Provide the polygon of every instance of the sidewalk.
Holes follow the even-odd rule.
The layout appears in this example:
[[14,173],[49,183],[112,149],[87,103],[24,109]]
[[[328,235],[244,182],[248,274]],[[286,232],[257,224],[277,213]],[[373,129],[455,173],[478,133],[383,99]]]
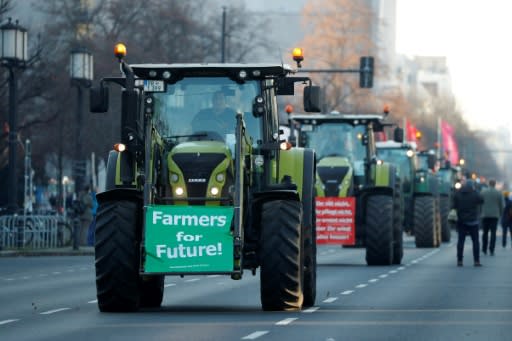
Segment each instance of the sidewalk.
[[75,256],[94,255],[94,246],[82,246],[77,250],[75,250],[71,247],[54,248],[44,249],[18,249],[0,250],[0,257],[8,257],[31,256]]

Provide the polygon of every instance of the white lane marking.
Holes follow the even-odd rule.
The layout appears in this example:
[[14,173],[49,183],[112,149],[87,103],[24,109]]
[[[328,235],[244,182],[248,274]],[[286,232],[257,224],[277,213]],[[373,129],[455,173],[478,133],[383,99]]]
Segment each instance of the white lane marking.
[[331,297],[326,299],[322,302],[327,303],[331,303],[337,300],[339,298],[337,297]]
[[347,291],[341,292],[341,295],[349,295],[355,291],[352,290],[345,290]]
[[60,308],[58,309],[51,310],[44,312],[39,313],[42,315],[47,315],[63,311],[72,309],[70,308]]
[[93,304],[98,302],[98,300],[96,299],[94,300],[89,301],[86,303]]
[[208,275],[207,278],[213,278],[220,277],[220,275]]
[[394,274],[398,272],[397,270],[393,270],[389,271],[390,274]]
[[18,319],[10,319],[6,320],[0,321],[0,325],[2,325],[15,322],[20,320]]
[[414,264],[418,263],[418,261],[416,260],[412,260],[411,263]]
[[76,270],[70,269],[69,269],[66,271],[71,273],[75,271]]
[[242,340],[253,340],[258,338],[268,333],[268,331],[257,331],[243,337],[242,336]]
[[42,277],[46,277],[49,275],[47,274],[41,274],[38,276]]
[[276,325],[287,325],[298,319],[299,318],[287,318],[285,319],[284,319],[274,324]]
[[383,274],[379,275],[380,278],[384,278],[388,277],[388,274]]
[[27,280],[31,278],[32,277],[28,276],[25,276],[20,279]]
[[405,270],[405,267],[400,267],[396,270],[402,271],[400,270]]
[[62,273],[57,271],[56,272],[52,272],[53,275],[58,275]]
[[13,278],[7,278],[4,280],[8,281],[12,281],[15,279]]
[[185,280],[185,282],[193,282],[201,280],[198,278],[193,278],[191,279]]
[[367,286],[367,284],[360,284],[356,285],[356,288],[363,288]]
[[302,311],[304,313],[312,313],[318,310],[321,307],[311,307],[307,309]]
[[165,287],[168,288],[166,287],[176,286],[176,284],[174,283],[167,283],[169,284],[165,284],[164,287]]
[[367,281],[370,283],[374,283],[380,280],[378,279],[374,278]]

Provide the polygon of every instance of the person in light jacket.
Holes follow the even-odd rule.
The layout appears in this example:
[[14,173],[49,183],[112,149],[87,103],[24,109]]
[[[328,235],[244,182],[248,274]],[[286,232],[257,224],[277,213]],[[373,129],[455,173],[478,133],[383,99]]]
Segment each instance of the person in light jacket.
[[[498,220],[502,215],[504,207],[504,201],[502,193],[495,189],[496,181],[493,179],[489,180],[489,185],[490,186],[480,191],[484,201],[481,208],[482,238],[482,251],[485,256],[489,250],[491,256],[494,255],[496,240],[496,233]],[[489,239],[489,233],[490,235],[490,243],[488,243]]]

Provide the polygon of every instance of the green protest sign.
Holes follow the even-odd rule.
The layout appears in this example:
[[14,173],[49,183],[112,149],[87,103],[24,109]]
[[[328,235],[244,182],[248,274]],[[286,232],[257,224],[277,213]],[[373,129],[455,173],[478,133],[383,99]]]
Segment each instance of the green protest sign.
[[230,230],[233,214],[233,207],[219,206],[173,206],[153,205],[147,207],[145,219],[145,248],[146,252],[145,267],[145,272],[228,272],[233,271],[233,237]]

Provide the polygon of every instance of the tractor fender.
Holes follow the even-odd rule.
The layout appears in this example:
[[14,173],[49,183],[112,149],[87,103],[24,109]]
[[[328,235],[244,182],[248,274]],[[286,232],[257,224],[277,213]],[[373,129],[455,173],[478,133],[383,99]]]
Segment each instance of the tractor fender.
[[279,155],[278,166],[278,170],[279,174],[277,174],[279,181],[282,182],[287,179],[297,186],[297,189],[301,200],[309,199],[308,196],[312,196],[315,182],[315,163],[316,163],[314,150],[309,148],[301,148],[297,147],[286,151],[281,151]]
[[106,178],[106,189],[108,190],[113,189],[119,187],[128,187],[132,188],[135,187],[135,163],[133,162],[133,158],[129,152],[125,152],[121,153],[114,150],[110,150],[107,161]]

